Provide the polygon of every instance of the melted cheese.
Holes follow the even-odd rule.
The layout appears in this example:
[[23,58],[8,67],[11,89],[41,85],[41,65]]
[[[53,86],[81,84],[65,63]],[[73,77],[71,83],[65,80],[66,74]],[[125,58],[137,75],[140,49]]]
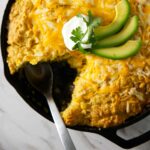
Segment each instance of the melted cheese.
[[[9,32],[8,39],[8,43],[11,47],[8,47],[8,62],[11,74],[19,69],[25,62],[29,62],[35,64],[41,61],[53,60],[66,58],[66,55],[70,54],[70,53],[64,44],[63,38],[61,33],[63,25],[71,18],[76,15],[80,13],[86,15],[89,10],[96,16],[103,18],[103,24],[107,24],[111,22],[115,15],[114,6],[119,1],[115,0],[110,0],[106,1],[100,0],[16,0],[16,2],[13,6],[11,10],[10,17]],[[14,53],[18,53],[19,56],[17,58],[12,55]],[[12,48],[16,46],[18,48]],[[20,49],[24,49],[23,51]]]
[[126,119],[139,113],[140,113],[145,105],[149,105],[150,101],[149,96],[150,98],[150,27],[148,19],[150,15],[149,10],[149,0],[129,0],[131,5],[132,15],[139,15],[139,30],[134,38],[141,38],[143,42],[143,45],[139,54],[131,58],[123,60],[111,60],[91,55],[84,55],[77,51],[69,51],[66,47],[63,40],[62,34],[61,34],[63,25],[71,18],[80,13],[86,15],[89,10],[96,16],[103,18],[103,24],[109,24],[115,16],[114,6],[118,3],[119,0],[17,0],[11,8],[11,12],[9,17],[8,32],[8,56],[7,60],[11,75],[22,67],[24,63],[29,62],[32,64],[36,64],[41,61],[53,61],[66,60],[72,68],[76,68],[78,71],[78,75],[74,82],[74,88],[70,105],[62,113],[62,117],[67,125],[87,125],[101,127],[109,127],[123,123]]

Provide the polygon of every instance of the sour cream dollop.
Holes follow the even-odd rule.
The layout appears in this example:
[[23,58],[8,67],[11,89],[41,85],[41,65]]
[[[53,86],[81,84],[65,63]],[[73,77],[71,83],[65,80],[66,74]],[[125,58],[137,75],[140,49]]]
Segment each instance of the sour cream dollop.
[[[87,25],[84,21],[83,18],[76,16],[74,16],[74,17],[69,20],[69,21],[64,24],[62,31],[62,33],[65,45],[68,49],[72,51],[74,46],[76,43],[73,41],[72,41],[70,37],[72,36],[72,31],[78,27],[81,27],[82,32],[85,33],[87,30]],[[88,49],[92,47],[92,44],[82,44],[82,46],[84,49]],[[88,20],[88,16],[82,14],[83,17],[87,20]]]

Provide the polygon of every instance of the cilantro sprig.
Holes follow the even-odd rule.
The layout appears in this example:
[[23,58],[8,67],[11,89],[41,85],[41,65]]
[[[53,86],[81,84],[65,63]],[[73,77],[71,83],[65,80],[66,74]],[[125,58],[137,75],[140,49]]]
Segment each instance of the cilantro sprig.
[[90,53],[82,47],[82,44],[93,44],[95,40],[94,36],[94,32],[93,31],[95,27],[99,26],[101,22],[100,18],[97,18],[92,15],[91,11],[89,11],[88,14],[88,19],[86,19],[83,15],[79,14],[77,16],[83,19],[83,20],[86,24],[87,25],[87,29],[85,33],[84,34],[80,26],[73,30],[71,34],[73,35],[70,37],[72,41],[74,41],[76,43],[73,47],[73,49],[77,49],[83,53]]
[[72,31],[72,35],[74,36],[71,37],[72,41],[76,42],[81,41],[84,35],[83,31],[82,31],[81,27],[78,27]]
[[76,43],[73,47],[73,49],[77,49],[81,51],[83,53],[88,53],[83,49],[82,44],[82,40],[84,36],[84,34],[81,28],[82,27],[78,27],[72,31],[72,36],[70,37],[72,41],[74,41]]

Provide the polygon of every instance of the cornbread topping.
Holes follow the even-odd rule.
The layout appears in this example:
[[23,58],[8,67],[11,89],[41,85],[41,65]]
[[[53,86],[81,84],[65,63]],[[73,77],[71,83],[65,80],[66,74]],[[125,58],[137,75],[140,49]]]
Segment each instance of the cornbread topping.
[[65,124],[72,126],[77,125],[84,125],[107,128],[105,127],[115,126],[120,124],[130,117],[136,115],[142,111],[144,107],[150,105],[150,26],[149,22],[150,12],[150,5],[149,0],[141,1],[133,0],[129,0],[131,8],[131,16],[137,15],[139,19],[139,25],[137,33],[133,36],[133,40],[141,39],[143,44],[139,52],[133,57],[122,60],[114,60],[108,59],[91,54],[85,55],[79,51],[70,51],[66,46],[62,34],[63,25],[68,22],[73,17],[79,14],[87,15],[87,12],[90,10],[94,16],[102,18],[102,25],[107,25],[111,23],[116,15],[115,12],[115,7],[120,0],[44,0],[16,0],[11,9],[8,25],[8,46],[7,50],[8,54],[7,61],[11,75],[18,71],[27,61],[34,65],[42,61],[58,61],[65,60],[73,68],[77,69],[77,74],[74,85],[71,101],[61,114]]

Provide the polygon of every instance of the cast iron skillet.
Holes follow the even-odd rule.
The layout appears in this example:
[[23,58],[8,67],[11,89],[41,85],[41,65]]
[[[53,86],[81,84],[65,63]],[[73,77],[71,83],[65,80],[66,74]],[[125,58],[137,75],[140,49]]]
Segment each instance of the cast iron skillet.
[[[47,102],[43,95],[42,95],[30,86],[25,77],[23,68],[22,70],[21,68],[20,71],[16,73],[12,76],[9,72],[8,66],[6,62],[7,54],[6,50],[7,46],[7,23],[11,5],[12,5],[15,0],[9,0],[9,1],[5,10],[3,18],[1,33],[1,46],[2,54],[4,65],[4,70],[5,76],[8,82],[13,86],[23,99],[24,100],[36,111],[44,117],[51,121],[53,121],[51,115],[49,111]],[[149,140],[150,140],[150,131],[147,132],[135,138],[128,140],[126,140],[122,138],[117,135],[117,130],[118,130],[131,125],[143,119],[150,114],[150,108],[148,107],[144,109],[142,113],[134,117],[130,118],[123,124],[119,126],[105,129],[85,126],[81,126],[69,127],[69,128],[81,131],[96,133],[101,135],[120,146],[124,148],[131,148],[141,144]],[[53,68],[54,72],[54,89],[53,91],[54,95],[53,95],[58,107],[60,111],[64,109],[66,107],[64,102],[69,102],[70,98],[71,100],[71,95],[73,87],[73,82],[76,75],[76,70],[70,68],[68,64],[65,62],[61,62],[59,63],[53,63],[51,64]]]

